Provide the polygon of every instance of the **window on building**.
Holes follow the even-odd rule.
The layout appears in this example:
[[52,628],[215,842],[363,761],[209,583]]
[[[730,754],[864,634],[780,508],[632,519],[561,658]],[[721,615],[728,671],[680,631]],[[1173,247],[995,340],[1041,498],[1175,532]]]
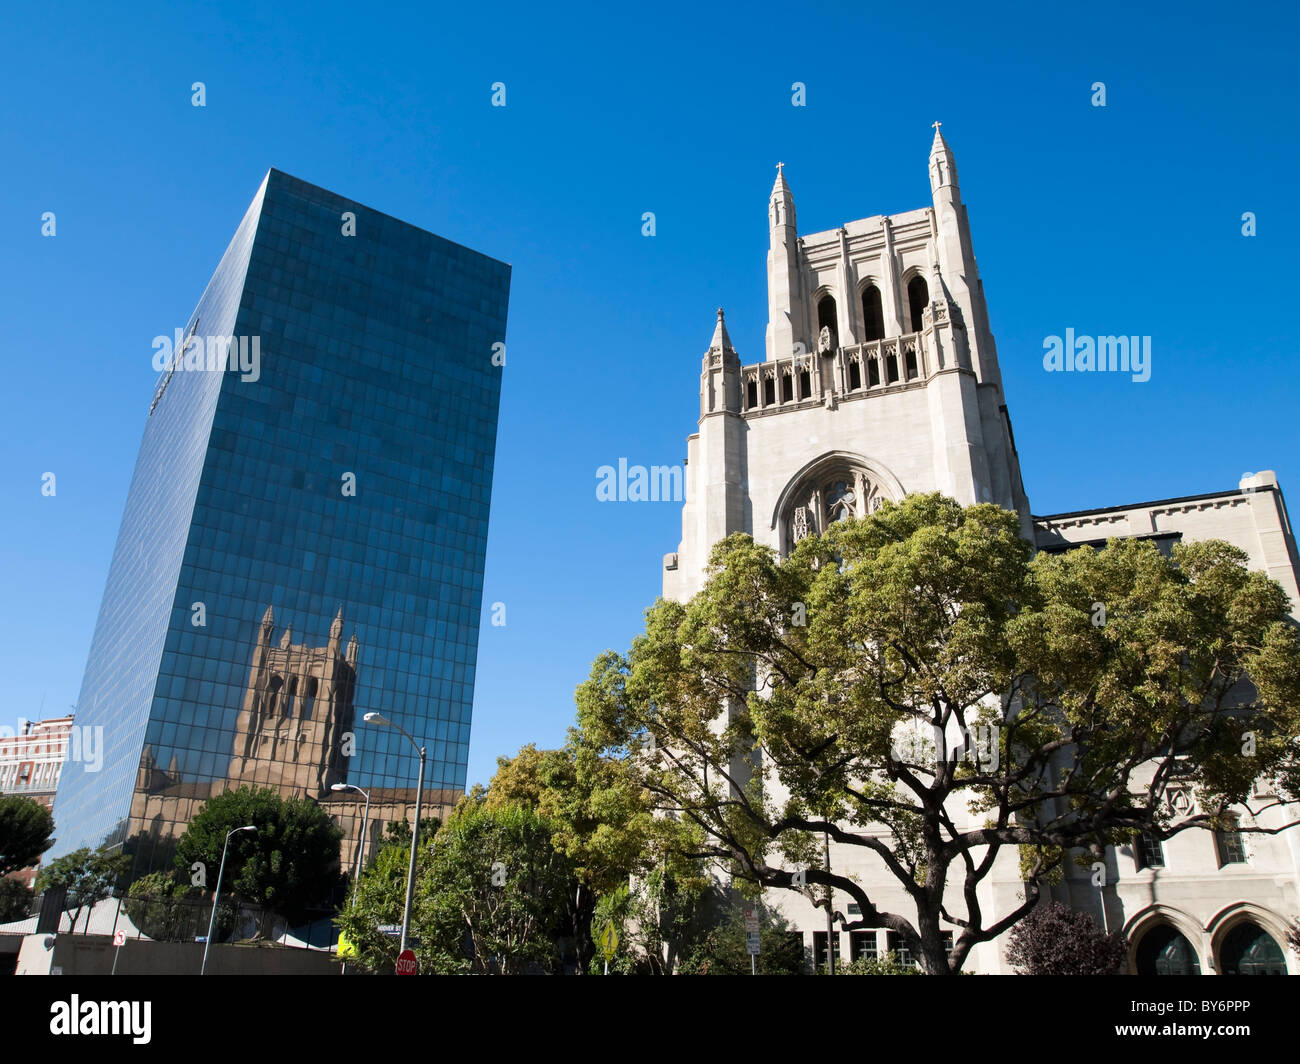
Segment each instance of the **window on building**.
[[913,379],[918,378],[919,374],[916,351],[913,348],[905,352],[905,371],[907,379]]
[[[827,955],[827,932],[813,932],[814,965],[816,969],[820,970],[828,966]],[[836,932],[832,937],[832,944],[837,965],[840,959],[840,935]]]
[[875,961],[878,957],[878,946],[877,933],[875,929],[850,931],[850,961],[868,960]]
[[891,354],[886,357],[886,375],[887,383],[895,383],[899,381],[899,375],[898,360],[896,354]]
[[877,359],[873,357],[868,360],[868,386],[878,386],[881,382],[879,363]]
[[912,332],[920,332],[923,327],[923,313],[929,302],[928,284],[924,278],[918,275],[910,280],[907,287],[911,329]]
[[1219,866],[1222,867],[1229,864],[1248,863],[1245,849],[1244,840],[1235,819],[1223,829],[1215,831],[1215,843]]
[[746,393],[746,405],[747,409],[752,409],[758,405],[758,384],[756,380],[752,379],[747,382]]
[[803,369],[799,371],[798,378],[799,398],[804,399],[811,397],[812,392],[811,385],[811,377],[808,369]]
[[860,362],[852,361],[848,364],[849,390],[856,390],[860,388],[862,383]]
[[915,963],[913,955],[899,933],[890,930],[887,934],[887,946],[889,953],[894,954],[899,964],[908,965]]
[[1139,870],[1147,868],[1160,868],[1165,866],[1165,859],[1161,840],[1150,833],[1143,832],[1134,837],[1133,846],[1135,862]]
[[874,285],[870,285],[863,291],[862,300],[864,327],[863,342],[869,342],[884,339],[884,324],[880,290]]
[[826,295],[819,301],[817,310],[818,318],[818,336],[824,328],[829,330],[831,351],[838,347],[837,333],[838,326],[837,319],[837,308],[835,300],[832,296]]
[[776,401],[775,390],[775,380],[771,377],[766,377],[763,383],[765,405],[774,405]]

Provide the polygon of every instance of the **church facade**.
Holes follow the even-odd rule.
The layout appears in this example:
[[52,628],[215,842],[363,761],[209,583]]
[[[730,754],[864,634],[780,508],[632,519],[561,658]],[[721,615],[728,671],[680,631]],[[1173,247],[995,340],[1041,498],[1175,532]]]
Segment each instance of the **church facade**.
[[[1118,537],[1142,537],[1160,544],[1218,537],[1245,550],[1253,566],[1277,580],[1300,609],[1300,563],[1280,487],[1271,471],[1245,476],[1235,488],[1188,497],[1042,516],[1031,514],[954,158],[937,125],[928,163],[932,203],[917,210],[849,222],[837,230],[799,235],[793,196],[780,165],[769,203],[768,318],[764,361],[746,365],[732,344],[721,309],[701,368],[699,429],[688,441],[682,541],[664,560],[663,595],[685,602],[703,586],[710,548],[730,533],[743,532],[785,555],[799,539],[847,516],[864,516],[908,493],[941,491],[964,505],[991,502],[1020,515],[1021,535],[1041,550],[1063,550]],[[1200,829],[1109,851],[1107,886],[1098,890],[1085,870],[1072,870],[1054,891],[1057,899],[1093,913],[1100,925],[1129,934],[1133,972],[1300,972],[1300,960],[1286,945],[1286,929],[1300,914],[1300,829],[1273,835],[1244,834],[1220,838]],[[767,897],[803,935],[810,961],[820,967],[829,949],[844,960],[901,949],[885,929],[827,933],[825,912],[794,892],[773,890]],[[868,886],[881,907],[908,912],[907,900],[888,874],[846,847],[831,846],[830,861]],[[1015,856],[1005,853],[986,886],[985,911],[1009,911],[1023,890]],[[1004,937],[974,949],[966,970],[1006,973]],[[1273,809],[1258,826],[1284,824],[1283,810]]]

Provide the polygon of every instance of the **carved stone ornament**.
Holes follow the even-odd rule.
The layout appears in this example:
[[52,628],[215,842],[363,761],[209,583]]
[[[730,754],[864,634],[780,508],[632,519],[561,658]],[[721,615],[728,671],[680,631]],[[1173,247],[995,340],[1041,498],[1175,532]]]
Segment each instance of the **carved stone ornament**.
[[809,529],[808,512],[807,508],[802,506],[795,509],[792,522],[792,533],[794,542],[798,542],[809,535]]

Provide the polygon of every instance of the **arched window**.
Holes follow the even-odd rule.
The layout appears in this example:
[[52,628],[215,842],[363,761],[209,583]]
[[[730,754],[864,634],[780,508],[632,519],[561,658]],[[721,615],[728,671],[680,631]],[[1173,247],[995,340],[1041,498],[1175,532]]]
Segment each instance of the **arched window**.
[[862,305],[864,325],[863,342],[869,342],[883,339],[885,334],[882,304],[880,290],[874,285],[870,285],[862,292]]
[[287,695],[284,702],[283,711],[283,716],[287,718],[293,716],[293,704],[297,694],[298,684],[298,679],[296,676],[291,678],[288,686]]
[[280,699],[280,693],[283,686],[283,679],[278,675],[272,675],[267,685],[266,694],[266,714],[269,718],[274,716]]
[[779,520],[782,530],[782,551],[789,551],[805,536],[824,533],[833,523],[856,517],[861,514],[870,515],[879,508],[885,496],[875,478],[852,461],[834,461],[809,472],[788,489]]
[[752,409],[758,406],[758,382],[756,378],[751,378],[747,381],[746,390],[746,409]]
[[1138,946],[1136,959],[1138,975],[1201,975],[1200,966],[1195,950],[1187,938],[1169,924],[1159,924],[1144,935]]
[[834,298],[829,294],[822,297],[818,304],[817,310],[818,320],[818,334],[820,338],[822,329],[828,329],[830,337],[830,349],[834,350],[838,345],[837,307]]
[[857,390],[862,386],[861,367],[860,361],[855,358],[849,361],[848,368],[848,376],[849,380],[848,385],[849,390]]
[[855,516],[856,495],[853,491],[851,483],[845,480],[837,480],[826,487],[825,492],[827,503],[827,512],[828,524],[849,519]]
[[318,688],[318,681],[316,677],[309,677],[304,686],[301,717],[305,720],[311,720]]
[[1238,925],[1228,932],[1220,949],[1220,969],[1224,975],[1287,975],[1285,958],[1282,949],[1272,937],[1255,923],[1248,921]]
[[776,403],[775,381],[773,376],[765,376],[763,382],[764,405],[770,406]]
[[910,331],[919,332],[923,329],[922,319],[924,310],[929,304],[928,284],[922,276],[916,275],[909,282],[907,288],[910,318]]

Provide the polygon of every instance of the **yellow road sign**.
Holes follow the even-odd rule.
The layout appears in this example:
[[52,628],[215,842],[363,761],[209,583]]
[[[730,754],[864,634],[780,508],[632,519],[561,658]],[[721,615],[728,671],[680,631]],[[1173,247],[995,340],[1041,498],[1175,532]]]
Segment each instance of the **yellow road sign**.
[[612,922],[606,924],[600,933],[598,941],[607,962],[611,960],[616,952],[619,944],[619,937],[615,926]]

